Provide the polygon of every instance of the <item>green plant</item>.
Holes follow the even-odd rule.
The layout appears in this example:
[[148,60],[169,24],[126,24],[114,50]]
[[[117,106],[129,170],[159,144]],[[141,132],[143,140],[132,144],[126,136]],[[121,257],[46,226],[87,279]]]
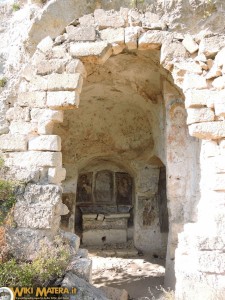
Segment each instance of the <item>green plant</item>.
[[7,217],[9,213],[13,207],[16,201],[15,193],[14,192],[15,188],[15,184],[13,182],[2,180],[0,180],[0,226],[2,226]]
[[32,269],[32,265],[27,263],[23,263],[19,264],[16,262],[17,261],[13,259],[8,261],[1,264],[0,265],[0,280],[1,284],[5,286],[20,287],[28,287],[32,286],[33,282],[34,275],[35,275]]
[[214,2],[214,0],[205,0],[204,7],[204,12],[203,19],[205,19],[211,16],[216,10],[216,6]]
[[38,275],[38,278],[36,278],[36,282],[40,282],[38,283],[45,286],[47,286],[49,281],[62,275],[66,268],[68,264],[70,257],[70,251],[68,245],[64,245],[60,237],[56,237],[53,245],[48,243],[44,239],[40,244],[40,249],[37,253],[35,258],[33,261],[33,267],[35,271]]
[[56,237],[54,243],[50,243],[46,240],[43,240],[40,244],[40,250],[36,253],[33,261],[29,263],[27,262],[20,262],[13,259],[6,262],[0,263],[0,281],[1,285],[5,286],[18,287],[28,287],[47,286],[51,281],[64,274],[67,266],[70,259],[70,253],[69,246],[64,244],[60,237]]
[[14,3],[12,6],[12,8],[14,12],[20,10],[20,5],[18,3]]
[[7,79],[4,77],[0,79],[0,87],[5,87],[6,83],[7,83]]
[[144,0],[131,0],[130,3],[132,7],[138,8],[139,3],[140,4],[143,4],[144,2]]
[[0,169],[4,166],[4,162],[3,158],[0,157]]

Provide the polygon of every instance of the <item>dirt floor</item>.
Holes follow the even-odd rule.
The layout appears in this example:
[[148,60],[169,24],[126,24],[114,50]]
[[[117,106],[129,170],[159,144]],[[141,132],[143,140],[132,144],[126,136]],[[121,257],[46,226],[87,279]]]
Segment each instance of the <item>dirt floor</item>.
[[162,291],[159,290],[163,283],[165,272],[164,263],[165,265],[165,260],[161,258],[155,258],[149,255],[139,255],[136,249],[121,249],[117,250],[109,249],[89,249],[89,255],[92,259],[93,263],[93,271],[92,275],[93,283],[96,287],[107,286],[115,287],[121,289],[125,289],[129,294],[131,300],[155,300],[162,299]]

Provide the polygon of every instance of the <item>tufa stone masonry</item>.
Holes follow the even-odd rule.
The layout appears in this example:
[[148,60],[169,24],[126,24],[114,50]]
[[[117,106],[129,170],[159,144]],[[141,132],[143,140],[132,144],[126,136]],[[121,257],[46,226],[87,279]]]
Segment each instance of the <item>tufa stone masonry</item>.
[[[214,29],[212,23],[215,13],[218,18],[222,15],[222,4],[215,1],[214,6],[205,3],[202,28],[188,27],[190,20],[178,20],[180,27],[174,21],[174,11],[180,9],[181,14],[188,8],[179,0],[176,8],[173,1],[166,14],[162,15],[163,5],[160,10],[151,3],[143,10],[134,9],[125,3],[123,8],[115,1],[113,8],[103,0],[99,5],[94,2],[88,6],[85,2],[50,0],[42,7],[36,3],[25,3],[23,8],[5,21],[11,24],[10,30],[4,28],[0,33],[3,38],[14,32],[5,48],[10,52],[2,58],[2,74],[10,79],[2,89],[0,109],[0,150],[7,169],[5,177],[12,177],[25,183],[25,189],[17,196],[14,217],[17,227],[10,231],[11,241],[16,239],[20,253],[15,248],[15,253],[28,256],[44,236],[50,239],[60,230],[71,237],[75,232],[85,245],[125,242],[132,239],[137,250],[166,256],[166,270],[165,285],[175,288],[177,300],[222,299],[225,291],[225,214],[224,210],[225,198],[225,36],[217,22]],[[19,33],[17,37],[13,29],[17,23]],[[200,14],[201,3],[193,9]],[[90,279],[90,268],[85,276]]]

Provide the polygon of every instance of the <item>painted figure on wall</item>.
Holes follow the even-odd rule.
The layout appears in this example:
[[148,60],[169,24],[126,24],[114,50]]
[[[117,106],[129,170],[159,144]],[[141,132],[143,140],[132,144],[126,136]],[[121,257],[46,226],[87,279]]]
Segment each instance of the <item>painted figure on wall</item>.
[[116,173],[117,192],[117,204],[120,205],[131,205],[132,203],[132,178],[128,175],[130,174],[122,173]]
[[87,173],[85,174],[81,174],[78,179],[77,200],[77,202],[92,202],[92,173]]

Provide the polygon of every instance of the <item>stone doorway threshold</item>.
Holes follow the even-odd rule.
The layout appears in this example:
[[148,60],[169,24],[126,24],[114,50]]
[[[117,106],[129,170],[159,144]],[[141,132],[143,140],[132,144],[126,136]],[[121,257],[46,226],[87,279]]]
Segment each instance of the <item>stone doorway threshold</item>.
[[[109,245],[101,247],[88,247],[89,255],[93,262],[92,271],[92,284],[97,287],[107,286],[120,289],[124,289],[128,292],[130,300],[153,300],[162,299],[162,291],[156,289],[163,285],[165,270],[165,260],[162,258],[155,258],[151,255],[140,253],[134,248],[132,242],[129,243],[111,246]],[[151,293],[148,291],[151,290]]]

